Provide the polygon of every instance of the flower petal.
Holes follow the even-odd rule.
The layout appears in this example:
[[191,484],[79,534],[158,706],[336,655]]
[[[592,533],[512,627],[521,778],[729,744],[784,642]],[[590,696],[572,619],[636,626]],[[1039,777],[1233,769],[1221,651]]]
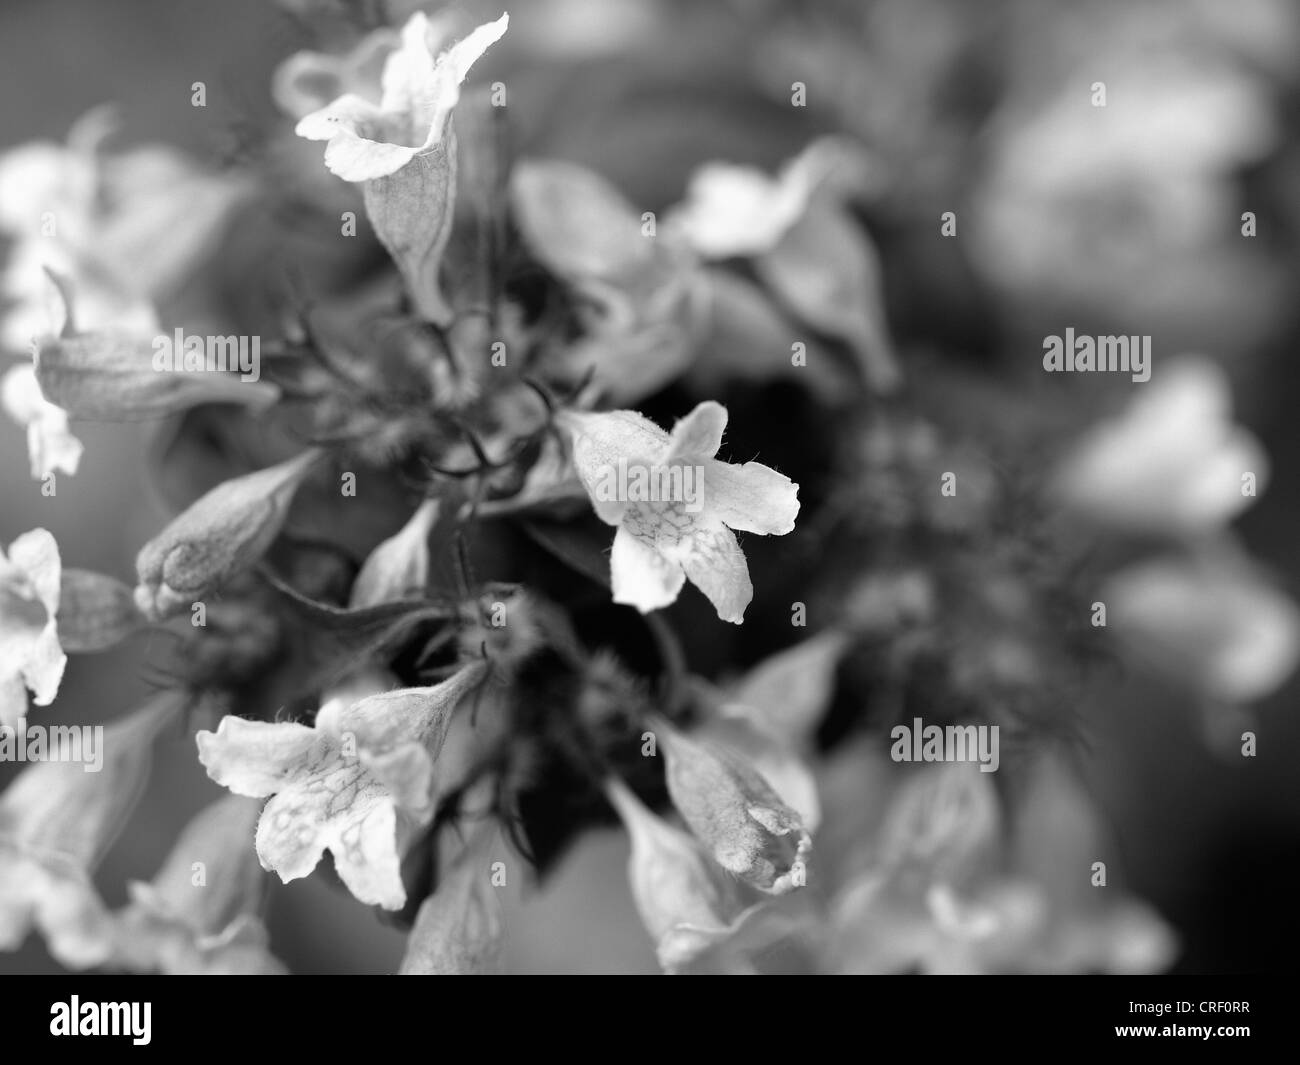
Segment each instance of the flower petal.
[[789,478],[758,462],[731,464],[709,459],[705,464],[704,500],[707,513],[732,529],[766,535],[785,535],[793,530],[799,510],[798,485]]
[[43,935],[51,955],[67,968],[80,970],[102,964],[110,954],[112,939],[112,921],[87,875],[70,863],[39,861],[0,844],[0,950],[11,951],[19,948],[33,926]]
[[714,401],[706,401],[699,404],[687,415],[676,423],[671,433],[663,461],[666,465],[674,460],[687,460],[712,458],[720,448],[728,417],[725,407]]
[[213,780],[237,794],[255,797],[265,797],[276,792],[305,771],[308,765],[324,756],[328,741],[314,730],[300,724],[258,722],[227,715],[220,723],[217,732],[201,731],[196,736],[200,760]]
[[625,526],[620,526],[616,533],[611,554],[611,573],[614,602],[632,606],[644,613],[667,606],[676,601],[687,578],[681,566],[667,559],[650,544],[637,536]]
[[58,609],[61,565],[57,543],[53,535],[43,528],[37,528],[21,535],[10,544],[9,560],[24,571],[31,582],[41,603],[51,617],[56,614]]
[[339,877],[358,901],[392,910],[400,909],[405,903],[406,894],[401,880],[396,811],[383,788],[376,785],[373,791],[367,789],[358,794],[347,817],[333,824],[329,845]]
[[684,569],[686,575],[712,602],[721,620],[742,624],[744,612],[754,595],[746,560],[734,534],[725,525],[709,516],[709,520],[698,522],[692,534],[683,537],[674,544],[660,546],[661,553]]
[[13,420],[26,428],[31,477],[39,480],[58,470],[75,476],[84,449],[82,443],[70,432],[67,413],[55,405],[46,401],[40,391],[33,364],[23,363],[10,369],[0,383],[0,405]]

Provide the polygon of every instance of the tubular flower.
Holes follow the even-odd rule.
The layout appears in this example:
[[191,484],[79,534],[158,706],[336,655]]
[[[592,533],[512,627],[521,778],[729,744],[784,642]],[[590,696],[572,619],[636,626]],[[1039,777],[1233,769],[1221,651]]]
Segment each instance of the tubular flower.
[[286,970],[266,949],[266,932],[259,916],[266,881],[252,842],[260,810],[258,801],[232,794],[216,801],[198,813],[183,831],[152,882],[129,882],[130,904],[115,916],[115,963],[133,970],[180,974],[280,974]]
[[779,896],[806,883],[806,861],[811,849],[811,837],[799,814],[784,802],[755,768],[729,749],[709,741],[687,737],[665,723],[658,728],[665,758],[668,789],[675,807],[724,869],[763,891]]
[[[572,439],[574,465],[601,521],[617,527],[610,561],[614,600],[646,612],[674,603],[687,577],[711,600],[721,619],[739,624],[753,595],[748,566],[732,529],[778,536],[792,532],[799,507],[795,482],[759,462],[732,464],[716,460],[728,414],[719,403],[703,402],[667,433],[633,410],[601,413],[564,412],[557,419]],[[693,486],[693,492],[663,493],[659,500],[627,499],[631,492],[612,491],[618,470],[635,468],[668,472],[667,480]]]
[[606,794],[629,832],[632,847],[627,870],[633,898],[645,926],[655,942],[658,959],[665,972],[673,973],[682,969],[712,947],[730,938],[753,909],[742,906],[737,884],[723,873],[694,838],[651,812],[622,782],[612,778],[605,785]]
[[[41,931],[54,958],[73,969],[101,965],[112,953],[112,922],[90,878],[130,815],[145,787],[151,763],[151,744],[164,725],[176,715],[183,697],[167,692],[139,710],[108,725],[99,736],[100,771],[94,772],[80,759],[57,757],[26,769],[0,796],[0,950],[16,950],[32,927]],[[82,739],[77,730],[70,730],[69,744]],[[80,752],[62,752],[90,757],[83,744]]]
[[432,814],[433,769],[456,706],[483,677],[483,665],[471,664],[438,686],[381,691],[355,700],[355,692],[342,691],[323,704],[312,727],[294,723],[269,723],[226,716],[216,731],[197,734],[199,757],[213,779],[237,794],[270,799],[262,811],[255,838],[262,866],[288,882],[310,874],[328,848],[340,878],[360,902],[399,910],[407,900],[400,874],[400,859],[413,827],[427,823]]

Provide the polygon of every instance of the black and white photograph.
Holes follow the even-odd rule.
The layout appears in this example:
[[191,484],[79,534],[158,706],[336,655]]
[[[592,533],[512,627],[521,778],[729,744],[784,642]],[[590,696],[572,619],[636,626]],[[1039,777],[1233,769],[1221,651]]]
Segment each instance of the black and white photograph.
[[[1250,1045],[1268,1026],[1236,979],[1290,971],[1298,935],[1300,701],[1300,6],[1290,0],[26,0],[4,0],[0,19],[0,976],[47,976],[36,1035],[150,1042],[147,999],[158,1024],[170,975],[680,975],[1096,977],[1124,1006],[1077,1009],[1111,1045],[1165,1039]],[[880,994],[924,1000],[926,984],[882,980]]]

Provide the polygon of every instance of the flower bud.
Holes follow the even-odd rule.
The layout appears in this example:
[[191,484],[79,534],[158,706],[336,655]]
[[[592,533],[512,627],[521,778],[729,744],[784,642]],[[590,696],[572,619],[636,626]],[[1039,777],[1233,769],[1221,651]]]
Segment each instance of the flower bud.
[[505,932],[501,905],[492,882],[492,849],[497,837],[495,831],[486,831],[467,847],[439,884],[435,893],[421,904],[398,975],[484,975],[494,973],[499,967]]
[[0,950],[16,950],[33,926],[43,933],[52,956],[69,968],[84,968],[104,963],[111,949],[111,921],[91,881],[91,875],[125,823],[145,787],[151,762],[151,744],[161,729],[178,712],[183,696],[171,691],[156,698],[139,711],[111,723],[100,735],[102,765],[97,773],[77,761],[54,759],[33,765],[22,772],[0,797]]
[[67,659],[60,645],[56,615],[59,610],[61,566],[57,543],[47,530],[35,529],[15,539],[10,546],[8,558],[0,548],[0,726],[19,728],[27,713],[26,690],[31,689],[37,706],[49,706],[57,693]]
[[280,388],[268,382],[244,381],[230,373],[157,369],[154,365],[155,346],[153,339],[106,332],[95,332],[60,338],[46,338],[39,342],[35,354],[35,375],[45,398],[75,419],[94,421],[130,421],[160,418],[208,403],[244,404],[259,410],[269,407],[279,400]]
[[75,327],[73,303],[66,280],[50,274],[64,303],[65,324],[59,337],[47,336],[38,340],[34,356],[35,375],[44,399],[74,418],[95,421],[130,421],[164,417],[206,403],[246,404],[261,410],[275,403],[281,395],[277,386],[266,382],[241,380],[234,374],[214,372],[184,372],[156,365],[157,342],[154,338],[116,331],[78,332]]
[[761,775],[736,753],[719,744],[688,738],[665,723],[659,726],[660,740],[665,757],[667,786],[674,804],[698,838],[708,847],[723,868],[767,893],[784,894],[802,885],[812,840],[799,814],[785,803]]
[[436,499],[425,500],[399,532],[378,545],[367,558],[356,578],[351,591],[349,607],[354,609],[372,606],[422,593],[428,581],[429,561],[428,537],[438,516],[439,504]]
[[253,837],[261,806],[256,800],[234,795],[221,798],[201,811],[187,824],[152,883],[132,882],[128,885],[131,902],[116,917],[115,962],[134,971],[159,971],[165,974],[278,974],[285,969],[266,949],[266,932],[258,915],[265,892],[265,876],[256,854]]
[[310,448],[291,460],[224,482],[201,497],[140,550],[136,563],[139,582],[134,593],[137,606],[151,621],[167,617],[251,566],[263,555],[280,532],[294,494],[321,451]]
[[72,653],[93,653],[105,650],[124,640],[145,623],[135,604],[131,587],[115,578],[88,570],[67,569],[62,572],[58,613],[58,635],[64,651]]
[[620,780],[610,779],[605,786],[606,794],[630,834],[631,846],[628,873],[632,895],[645,927],[655,942],[659,963],[667,973],[677,972],[714,946],[730,938],[754,908],[744,909],[737,885],[714,864],[696,840],[650,811]]

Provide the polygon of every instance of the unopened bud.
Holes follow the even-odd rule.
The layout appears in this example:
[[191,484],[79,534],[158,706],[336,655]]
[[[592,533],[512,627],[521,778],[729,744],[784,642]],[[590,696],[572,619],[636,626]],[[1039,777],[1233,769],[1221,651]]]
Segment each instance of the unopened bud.
[[293,495],[321,452],[311,448],[295,458],[223,483],[202,496],[141,549],[136,562],[139,581],[134,593],[137,606],[151,620],[163,619],[198,599],[255,563],[274,541],[283,526]]

